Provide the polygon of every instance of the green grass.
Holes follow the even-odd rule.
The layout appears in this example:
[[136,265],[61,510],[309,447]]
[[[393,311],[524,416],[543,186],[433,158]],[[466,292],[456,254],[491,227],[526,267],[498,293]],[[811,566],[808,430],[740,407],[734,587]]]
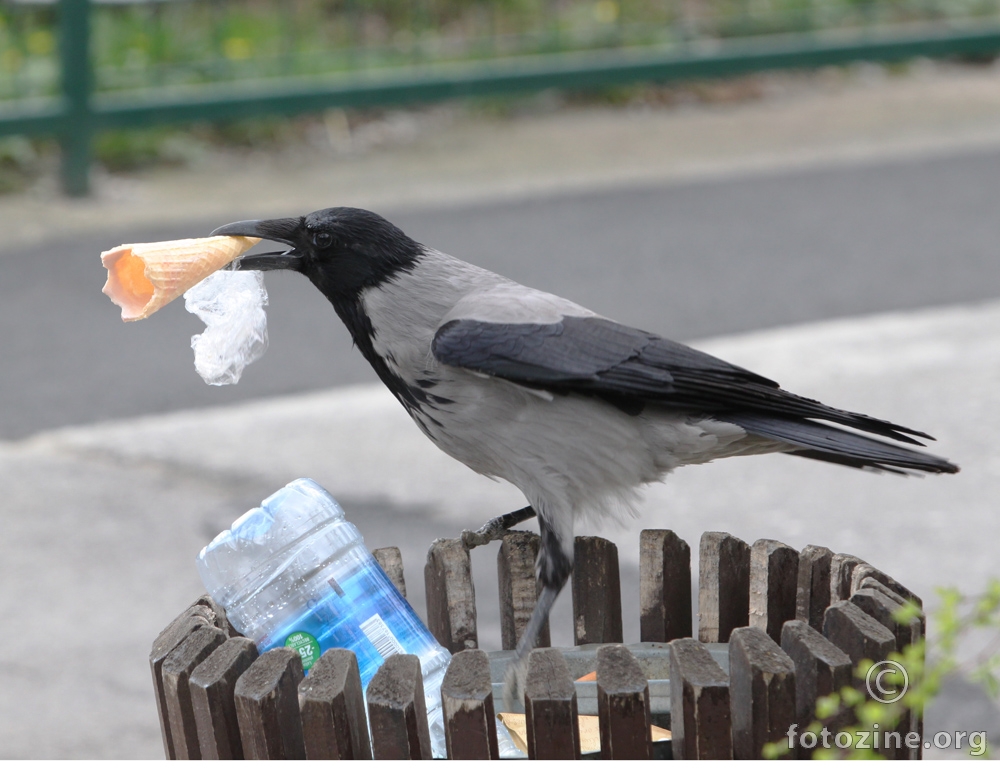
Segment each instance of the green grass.
[[192,165],[211,151],[222,148],[230,150],[256,150],[281,147],[304,141],[319,119],[311,115],[296,118],[266,117],[210,125],[206,124],[187,127],[166,126],[139,130],[122,130],[102,132],[95,140],[94,157],[105,169],[114,173],[129,173],[155,166],[165,167]]

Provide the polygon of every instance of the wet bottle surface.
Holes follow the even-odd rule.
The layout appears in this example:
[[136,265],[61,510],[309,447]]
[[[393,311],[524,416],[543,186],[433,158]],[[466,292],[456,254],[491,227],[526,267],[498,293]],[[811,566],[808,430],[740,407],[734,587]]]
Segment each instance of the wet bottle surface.
[[445,756],[440,687],[451,656],[430,633],[369,552],[357,528],[345,519],[344,511],[324,489],[310,479],[299,479],[287,485],[235,521],[231,529],[218,535],[198,556],[198,570],[210,594],[226,611],[232,626],[256,643],[261,652],[280,646],[292,647],[300,654],[306,673],[329,648],[347,648],[356,654],[364,689],[385,659],[397,653],[415,654],[420,658],[434,756]]

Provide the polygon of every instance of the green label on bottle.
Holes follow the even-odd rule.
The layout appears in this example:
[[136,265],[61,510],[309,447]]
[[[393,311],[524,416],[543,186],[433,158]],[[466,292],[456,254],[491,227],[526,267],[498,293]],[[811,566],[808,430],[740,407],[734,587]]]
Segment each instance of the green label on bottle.
[[304,670],[308,671],[318,660],[321,654],[320,647],[315,637],[308,633],[303,631],[295,631],[287,637],[284,645],[293,649],[299,653]]

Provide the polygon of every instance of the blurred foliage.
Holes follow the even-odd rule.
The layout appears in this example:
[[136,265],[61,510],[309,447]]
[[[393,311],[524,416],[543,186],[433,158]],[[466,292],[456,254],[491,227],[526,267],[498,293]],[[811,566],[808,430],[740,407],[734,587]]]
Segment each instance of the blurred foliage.
[[109,131],[99,134],[95,141],[94,152],[100,163],[108,170],[114,172],[132,171],[150,165],[182,165],[190,159],[189,154],[184,152],[184,134],[172,128],[156,128],[139,131]]
[[199,162],[211,149],[225,148],[241,150],[272,148],[303,140],[319,119],[307,116],[296,118],[266,117],[188,127],[160,127],[137,130],[122,130],[101,132],[95,140],[94,149],[95,158],[106,170],[118,173],[135,171],[152,166],[184,166]]
[[[126,174],[156,167],[184,167],[198,162],[214,151],[279,151],[305,146],[337,154],[362,154],[379,145],[404,143],[419,128],[405,131],[401,139],[398,123],[434,107],[412,107],[405,111],[380,108],[335,109],[292,117],[272,116],[225,122],[100,132],[94,140],[94,158],[107,172]],[[763,93],[761,76],[751,75],[727,80],[695,81],[666,85],[641,84],[606,87],[587,91],[563,92],[548,90],[534,94],[508,94],[470,98],[446,108],[456,115],[465,115],[474,119],[503,120],[525,115],[545,114],[564,107],[601,106],[659,107],[680,103],[725,103],[759,98]],[[58,148],[52,140],[19,137],[0,140],[0,194],[21,191],[37,178],[43,169],[54,170],[58,160]]]
[[[922,22],[946,23],[1000,17],[1000,0],[282,0],[139,0],[135,2],[95,4],[92,19],[97,88],[103,91],[285,76],[304,76],[430,63],[457,62],[550,52],[645,46],[682,46],[694,40]],[[58,84],[56,11],[50,4],[8,2],[0,2],[0,99],[53,95]]]
[[[934,643],[928,646],[926,638],[890,654],[889,659],[900,664],[905,671],[885,675],[885,682],[906,691],[897,702],[885,703],[874,700],[862,686],[849,687],[817,701],[816,720],[803,730],[819,736],[824,728],[828,734],[847,733],[851,735],[850,747],[838,748],[829,738],[830,747],[822,747],[822,740],[813,754],[813,759],[876,759],[884,757],[872,746],[874,733],[885,734],[897,729],[905,735],[909,725],[903,722],[910,712],[923,715],[929,702],[940,693],[944,681],[950,676],[963,676],[982,687],[992,699],[1000,698],[1000,579],[992,579],[983,593],[977,596],[965,596],[953,588],[937,589],[941,604],[930,618],[935,634]],[[991,758],[984,733],[974,733],[979,736],[973,741],[973,734],[966,735],[963,753],[974,758]],[[893,614],[896,621],[906,624],[920,617],[921,610],[910,602]],[[789,752],[788,739],[783,739],[765,746],[764,758],[778,758]],[[857,681],[865,681],[875,663],[864,659],[854,671]],[[868,734],[867,747],[857,748],[861,734]],[[967,657],[965,651],[970,646],[979,647],[978,653]],[[924,742],[930,741],[933,736],[925,732]],[[951,744],[937,747],[952,748]]]
[[40,158],[35,143],[24,137],[17,136],[13,137],[0,138],[0,194],[14,192],[24,189],[37,174],[40,166]]

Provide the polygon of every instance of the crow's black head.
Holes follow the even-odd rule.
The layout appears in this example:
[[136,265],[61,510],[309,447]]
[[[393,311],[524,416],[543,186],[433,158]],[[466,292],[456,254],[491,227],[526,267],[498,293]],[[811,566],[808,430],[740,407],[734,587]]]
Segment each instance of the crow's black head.
[[291,247],[287,251],[245,256],[236,267],[242,270],[293,270],[303,273],[333,302],[354,300],[363,289],[378,285],[399,272],[411,269],[424,248],[377,214],[362,209],[346,208],[328,208],[295,218],[235,222],[216,229],[211,235],[235,235],[256,237],[283,243]]

